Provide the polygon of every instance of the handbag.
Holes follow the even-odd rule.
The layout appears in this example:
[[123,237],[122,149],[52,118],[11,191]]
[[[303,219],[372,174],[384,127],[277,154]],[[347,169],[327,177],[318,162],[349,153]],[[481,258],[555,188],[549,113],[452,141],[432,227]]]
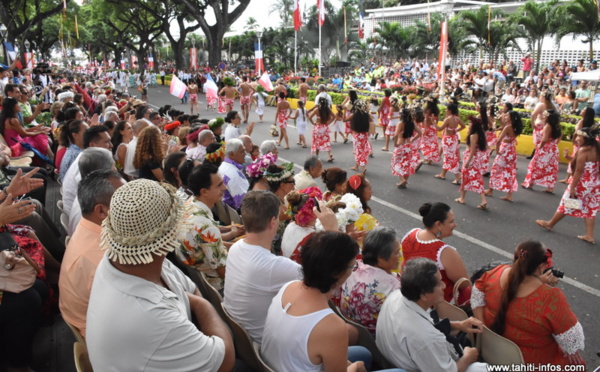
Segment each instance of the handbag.
[[[470,295],[472,283],[468,278],[463,277],[455,282],[453,289],[453,301],[451,303],[465,311],[468,315],[472,315],[472,312],[470,302]],[[463,282],[468,282],[470,285],[462,290],[458,290]]]
[[271,125],[271,126],[269,130],[270,135],[274,137],[280,136],[279,135],[279,131],[278,133],[277,126],[275,124]]
[[[42,271],[36,262],[31,259],[28,254],[20,249],[10,233],[6,231],[0,234],[0,246],[3,250],[0,250],[0,291],[4,291],[14,293],[19,293],[31,287],[35,283],[36,275]],[[11,262],[8,267],[6,262]]]
[[577,210],[581,210],[582,208],[582,201],[579,199],[570,198],[567,198],[563,199],[563,204],[565,208]]

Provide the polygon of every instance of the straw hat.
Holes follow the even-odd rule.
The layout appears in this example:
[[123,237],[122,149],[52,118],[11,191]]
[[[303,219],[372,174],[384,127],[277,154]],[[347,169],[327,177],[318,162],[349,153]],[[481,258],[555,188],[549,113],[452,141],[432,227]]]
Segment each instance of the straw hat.
[[164,256],[168,253],[174,251],[179,245],[177,238],[179,231],[188,225],[185,222],[188,214],[188,206],[183,204],[180,198],[176,196],[176,190],[170,185],[144,179],[140,179],[131,182],[116,190],[111,200],[109,214],[102,224],[102,248],[107,250],[108,258],[117,261],[121,264],[147,264],[153,261],[153,255]]

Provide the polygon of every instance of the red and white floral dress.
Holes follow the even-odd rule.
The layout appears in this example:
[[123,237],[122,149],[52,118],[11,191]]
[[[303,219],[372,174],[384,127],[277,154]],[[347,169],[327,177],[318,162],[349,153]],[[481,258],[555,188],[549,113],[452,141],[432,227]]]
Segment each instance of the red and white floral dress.
[[484,186],[483,175],[484,171],[487,167],[487,149],[483,151],[477,149],[473,157],[468,165],[466,163],[471,151],[468,147],[463,154],[463,165],[461,174],[462,180],[460,189],[474,192],[481,195],[484,191]]
[[[443,169],[450,172],[455,174],[459,172],[459,157],[458,150],[460,142],[460,138],[458,134],[459,133],[455,133],[451,135],[444,135],[442,138],[442,148],[444,156]],[[456,131],[456,129],[453,130]]]
[[485,132],[487,145],[489,150],[490,152],[491,150],[491,149],[496,147],[498,138],[495,131],[491,130]]
[[217,109],[218,113],[226,113],[226,100],[225,96],[219,96],[218,99]]
[[366,166],[368,162],[368,155],[372,152],[372,148],[369,139],[369,132],[363,132],[361,133],[357,132],[352,132],[353,142],[353,149],[355,161],[359,166]]
[[432,162],[436,163],[440,161],[439,145],[438,144],[437,130],[435,126],[423,125],[423,134],[421,138],[420,144],[420,148],[423,154],[424,159]]
[[[394,136],[395,134],[396,128],[399,122],[399,118],[397,117],[392,117],[388,122],[387,126],[385,127],[384,134],[388,136]],[[392,116],[399,114],[400,113],[394,112],[391,113]]]
[[502,142],[498,149],[498,154],[495,159],[491,171],[489,185],[491,189],[497,190],[503,192],[514,192],[518,189],[517,178],[517,164],[516,139],[507,137]]
[[545,124],[544,119],[538,117],[535,122],[534,124],[533,137],[534,145],[537,147],[538,144],[542,141],[543,137],[543,129]]
[[382,99],[379,121],[379,125],[384,127],[384,130],[386,126],[387,127],[390,121],[391,105],[390,100],[387,96]]
[[559,167],[559,159],[558,140],[552,140],[536,151],[528,166],[527,174],[522,186],[529,188],[534,185],[538,185],[546,187],[550,189],[554,189],[557,179]]
[[570,187],[567,187],[558,208],[558,212],[575,217],[584,218],[595,218],[600,204],[600,162],[585,162],[584,171],[578,184],[575,189],[577,198],[582,201],[582,206],[581,210],[571,209],[564,207],[564,199],[570,198]]
[[281,110],[277,115],[277,123],[278,127],[282,128],[286,128],[288,124],[289,114],[289,110],[285,109],[287,110]]
[[317,151],[331,151],[331,147],[330,132],[329,126],[326,124],[316,124],[313,128],[312,136],[311,153],[315,153]]

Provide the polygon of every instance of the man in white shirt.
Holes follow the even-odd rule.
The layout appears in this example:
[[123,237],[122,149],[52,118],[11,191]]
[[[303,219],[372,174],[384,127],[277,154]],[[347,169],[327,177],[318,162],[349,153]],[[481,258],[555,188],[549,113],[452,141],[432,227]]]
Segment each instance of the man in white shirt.
[[226,264],[227,270],[224,293],[224,303],[225,307],[234,320],[247,330],[254,341],[261,343],[264,325],[268,309],[273,298],[284,284],[301,278],[301,267],[295,262],[285,257],[275,255],[270,251],[271,243],[276,235],[279,223],[279,213],[281,201],[275,194],[265,191],[248,191],[242,202],[241,212],[247,236],[233,245],[229,251]]
[[92,367],[96,372],[111,371],[229,371],[234,367],[235,354],[231,332],[210,303],[201,297],[194,283],[164,257],[178,246],[177,238],[186,218],[183,203],[171,186],[140,178],[116,190],[112,198],[108,215],[102,224],[103,234],[102,243],[106,253],[97,268],[91,291],[87,315],[87,346]]
[[318,156],[312,155],[307,158],[304,164],[304,170],[296,175],[294,176],[295,184],[295,190],[301,190],[310,187],[318,187],[315,179],[320,177],[323,170],[322,163]]
[[136,120],[133,125],[134,136],[132,140],[127,144],[127,148],[125,161],[124,168],[124,173],[131,177],[135,177],[135,178],[139,176],[139,171],[134,167],[133,162],[135,156],[135,152],[137,144],[138,137],[142,130],[150,125],[144,120]]
[[[393,291],[385,301],[380,311],[377,323],[377,346],[386,358],[397,367],[402,368],[409,372],[447,371],[452,372],[482,372],[487,371],[487,364],[477,363],[478,353],[477,349],[470,347],[463,348],[463,356],[459,358],[452,344],[448,343],[444,334],[434,327],[432,319],[428,310],[435,305],[444,301],[444,283],[437,265],[433,260],[422,258],[414,258],[407,262],[402,274],[400,290]],[[472,317],[462,321],[451,321],[452,329],[470,333],[482,333],[483,326],[482,322]]]
[[318,92],[320,92],[316,95],[314,103],[315,102],[316,103],[315,107],[317,107],[319,102],[320,98],[324,98],[327,100],[329,107],[331,107],[333,103],[332,104],[332,99],[330,95],[327,92],[327,87],[322,84],[318,86]]

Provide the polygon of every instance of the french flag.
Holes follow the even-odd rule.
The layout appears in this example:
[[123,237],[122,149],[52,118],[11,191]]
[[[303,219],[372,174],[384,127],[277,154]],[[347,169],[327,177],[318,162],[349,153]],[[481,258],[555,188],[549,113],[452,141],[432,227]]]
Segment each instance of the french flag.
[[218,88],[211,75],[206,73],[205,78],[206,76],[206,81],[203,86],[203,89],[206,95],[207,99],[211,97],[216,99],[217,97],[218,92]]
[[318,22],[319,26],[322,26],[324,24],[325,20],[325,0],[317,0],[318,18]]
[[297,31],[301,28],[302,24],[302,19],[300,9],[299,0],[295,0],[294,3],[294,13],[293,11],[294,27],[295,31]]
[[184,83],[174,75],[173,75],[170,86],[170,94],[175,96],[179,98],[180,99],[185,95],[187,88],[186,84]]
[[271,91],[274,89],[269,76],[265,71],[258,81],[259,84],[267,91]]

